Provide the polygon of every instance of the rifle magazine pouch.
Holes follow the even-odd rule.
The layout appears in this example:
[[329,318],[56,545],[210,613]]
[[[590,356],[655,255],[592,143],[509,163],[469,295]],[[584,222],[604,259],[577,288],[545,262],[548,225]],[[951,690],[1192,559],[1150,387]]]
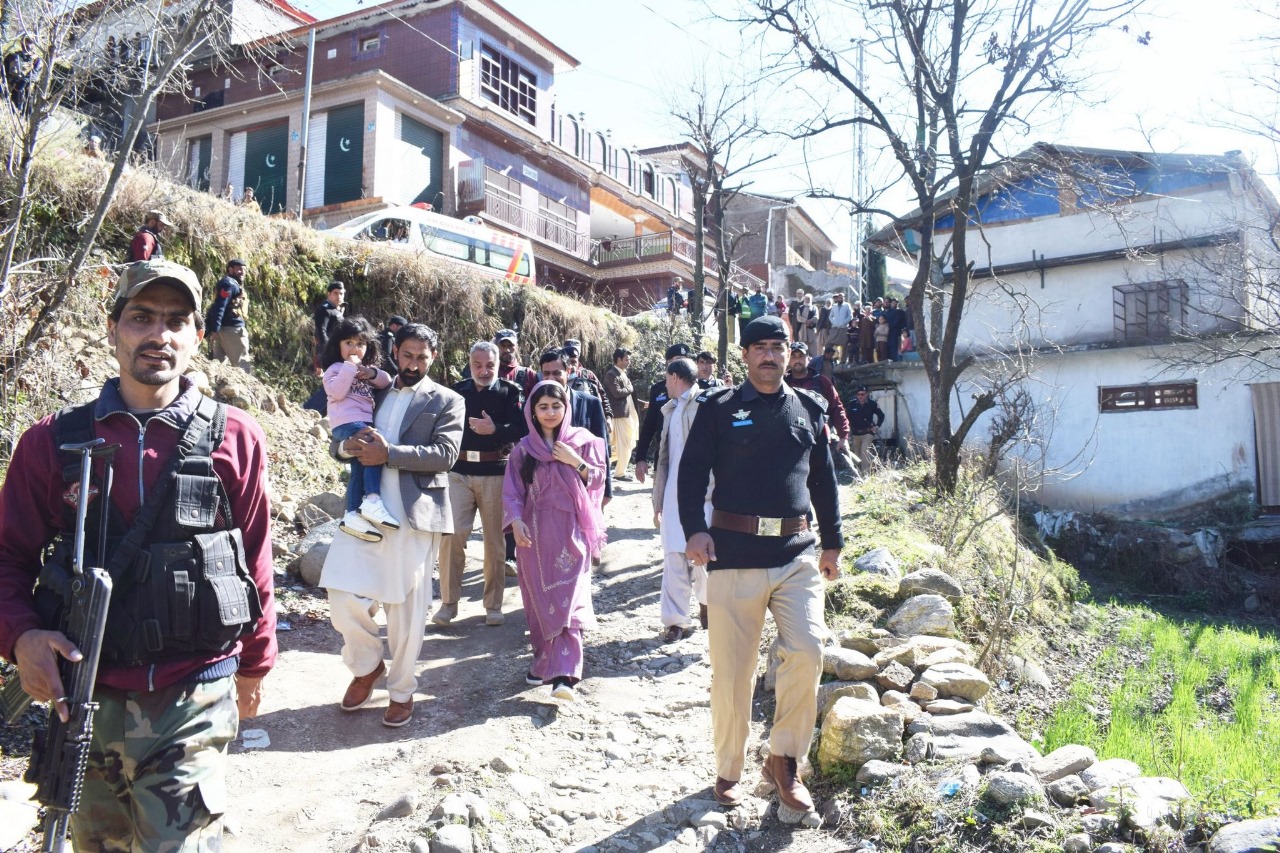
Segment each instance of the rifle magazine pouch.
[[242,634],[253,626],[262,613],[259,597],[248,570],[243,543],[238,528],[193,536],[193,542],[203,569],[203,579],[198,600],[199,645],[203,648],[216,649],[228,647]]
[[[185,528],[210,529],[214,527],[219,504],[220,484],[213,472],[211,459],[205,458],[185,460],[181,471],[177,476],[174,490],[176,521]],[[200,471],[201,466],[208,470]]]

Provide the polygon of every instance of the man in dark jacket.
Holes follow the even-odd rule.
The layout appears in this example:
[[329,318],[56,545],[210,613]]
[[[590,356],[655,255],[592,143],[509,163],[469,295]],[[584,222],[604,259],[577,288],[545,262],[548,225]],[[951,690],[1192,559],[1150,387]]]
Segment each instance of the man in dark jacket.
[[612,421],[610,433],[612,444],[611,452],[615,461],[615,479],[627,481],[632,479],[626,472],[635,442],[637,421],[633,399],[634,387],[627,373],[630,363],[631,351],[620,347],[614,350],[614,364],[606,373],[603,380],[604,391],[612,412]]
[[378,335],[379,349],[382,361],[382,368],[392,377],[397,375],[398,369],[392,351],[394,347],[394,338],[399,329],[408,324],[408,320],[404,317],[399,315],[392,315],[388,320],[386,326]]
[[465,549],[478,511],[483,528],[483,599],[486,625],[497,626],[504,624],[503,604],[505,587],[502,491],[510,448],[528,432],[523,412],[523,391],[517,384],[497,377],[498,348],[486,340],[472,345],[468,358],[472,376],[452,386],[465,400],[466,419],[457,460],[448,475],[449,503],[453,519],[453,534],[444,538],[440,559],[440,607],[431,619],[434,624],[449,624],[457,615],[466,558]]
[[854,402],[849,405],[847,409],[851,439],[851,449],[856,458],[860,475],[865,476],[870,473],[874,451],[874,439],[886,415],[870,397],[866,385],[857,387]]
[[[667,392],[665,377],[660,381],[653,384],[649,390],[647,404],[635,451],[636,465],[636,479],[643,484],[648,474],[650,457],[650,447],[654,445],[654,456],[656,460],[657,449],[655,441],[660,439],[664,417],[661,410],[669,398]],[[667,365],[677,358],[690,357],[691,349],[687,344],[677,343],[668,347],[665,353],[665,360]]]
[[[113,480],[105,479],[102,461],[94,464],[84,562],[97,567],[120,555],[118,535],[146,512],[154,525],[121,571],[131,582],[117,582],[110,598],[105,645],[92,698],[98,703],[79,808],[69,820],[75,850],[219,849],[225,802],[208,796],[226,790],[227,746],[237,735],[237,719],[256,716],[263,679],[276,660],[270,509],[266,491],[267,440],[260,426],[245,412],[225,405],[213,409],[184,374],[203,337],[200,281],[189,268],[157,260],[130,266],[119,279],[106,333],[121,372],[107,381],[84,422],[91,435],[117,445]],[[60,433],[80,409],[38,421],[19,439],[0,493],[0,655],[16,664],[25,691],[67,720],[66,692],[56,661],[81,654],[56,624],[37,612],[37,602],[71,576],[68,555],[77,520],[66,495],[78,493],[78,482],[67,482],[63,467],[79,458],[59,452]],[[145,630],[160,622],[201,627],[197,614],[220,612],[233,618],[229,636],[183,637]],[[189,457],[199,470],[163,476],[189,428],[202,455]],[[97,553],[96,518],[107,501],[117,515],[106,554]],[[173,496],[180,475],[189,491],[181,520]],[[218,587],[196,581],[216,572],[209,562],[218,555]],[[235,550],[234,565],[222,571],[222,554]],[[185,550],[187,557],[168,563],[158,556]],[[164,587],[186,590],[183,596],[156,595]]]
[[206,317],[206,334],[211,337],[211,344],[214,358],[228,361],[247,373],[251,372],[250,350],[244,315],[246,298],[243,288],[243,281],[246,271],[246,263],[238,258],[227,262],[224,275],[218,282],[215,289],[215,297],[208,310]]
[[344,307],[345,285],[340,281],[335,280],[330,283],[324,300],[318,304],[314,312],[315,364],[317,371],[321,370],[321,361],[324,349],[332,333],[344,316]]

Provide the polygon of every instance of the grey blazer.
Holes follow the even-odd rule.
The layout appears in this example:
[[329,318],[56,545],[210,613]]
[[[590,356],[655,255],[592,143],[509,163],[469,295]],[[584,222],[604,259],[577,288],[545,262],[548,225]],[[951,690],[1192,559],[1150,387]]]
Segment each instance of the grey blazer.
[[[452,513],[449,502],[447,473],[457,460],[465,421],[465,402],[459,394],[424,377],[417,387],[404,415],[399,436],[387,437],[390,446],[387,465],[398,470],[402,500],[411,528],[425,532],[453,533]],[[375,409],[383,403],[389,389],[375,391]],[[331,444],[335,457],[345,461],[340,454],[339,441]]]

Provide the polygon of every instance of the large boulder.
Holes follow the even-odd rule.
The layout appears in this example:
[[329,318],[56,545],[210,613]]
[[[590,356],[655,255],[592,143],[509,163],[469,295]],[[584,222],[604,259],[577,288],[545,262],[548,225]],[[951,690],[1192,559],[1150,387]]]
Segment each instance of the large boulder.
[[1094,790],[1088,798],[1094,808],[1110,810],[1123,809],[1126,826],[1148,832],[1159,824],[1174,825],[1178,823],[1182,803],[1191,796],[1181,782],[1167,777],[1138,777],[1126,781],[1116,786]]
[[1280,816],[1239,822],[1221,827],[1214,835],[1209,843],[1208,853],[1272,853],[1280,849]]
[[851,697],[842,697],[835,702],[824,719],[821,732],[818,756],[819,765],[825,770],[844,765],[859,767],[871,760],[896,760],[902,747],[904,719],[900,711]]
[[1031,775],[1019,772],[997,771],[988,774],[986,778],[986,797],[993,802],[1002,805],[1024,804],[1035,805],[1044,801],[1044,793],[1042,787]]
[[339,519],[345,514],[346,500],[344,496],[331,492],[326,492],[312,496],[306,503],[319,509],[332,519]]
[[922,662],[941,651],[953,651],[958,653],[956,657],[947,659],[972,664],[972,654],[968,646],[964,641],[948,637],[920,635],[910,637],[894,645],[881,649],[874,654],[873,660],[877,665],[882,667],[894,661],[916,670],[922,669]]
[[945,572],[934,568],[924,568],[908,574],[899,581],[898,597],[903,599],[920,594],[934,594],[941,595],[953,601],[960,599],[965,594],[962,586]]
[[943,596],[934,594],[922,594],[908,599],[900,605],[887,622],[887,627],[896,634],[903,636],[924,635],[945,635],[954,632],[954,609],[949,601]]
[[978,701],[988,693],[991,685],[986,676],[974,667],[961,663],[944,663],[929,667],[918,680],[937,689],[939,695],[945,697],[950,696],[959,697],[972,702]]
[[857,572],[882,576],[897,580],[902,577],[902,572],[898,561],[888,549],[883,547],[878,547],[857,558],[854,563],[854,568]]
[[939,716],[933,716],[930,722],[934,748],[934,757],[941,760],[955,759],[965,761],[978,760],[985,747],[996,747],[1004,756],[1022,756],[1023,760],[1030,761],[1038,757],[1038,752],[1029,744],[1004,720],[979,711]]
[[832,706],[838,699],[848,696],[872,703],[878,703],[880,700],[878,691],[874,685],[863,681],[835,681],[819,684],[817,699],[819,718],[824,718]]
[[303,581],[312,586],[318,586],[322,569],[334,536],[339,532],[338,527],[339,521],[333,520],[312,528],[301,541],[298,546],[300,557],[298,564],[298,572]]
[[860,652],[838,646],[828,646],[823,648],[823,670],[825,674],[832,675],[843,681],[855,681],[874,677],[880,668],[866,655]]
[[1093,764],[1078,774],[1086,786],[1092,791],[1102,788],[1114,787],[1126,781],[1140,777],[1142,773],[1141,768],[1135,763],[1126,759],[1116,758],[1110,758]]
[[1070,744],[1061,747],[1033,762],[1029,771],[1043,782],[1047,783],[1056,781],[1070,775],[1077,774],[1097,762],[1096,752],[1088,747],[1076,744]]

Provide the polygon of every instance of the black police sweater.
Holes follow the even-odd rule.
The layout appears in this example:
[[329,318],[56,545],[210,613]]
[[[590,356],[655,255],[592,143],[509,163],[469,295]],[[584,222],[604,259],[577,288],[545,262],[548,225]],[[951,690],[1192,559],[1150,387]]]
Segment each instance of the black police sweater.
[[[837,484],[826,433],[825,401],[815,394],[786,387],[776,394],[762,395],[748,382],[735,389],[708,389],[699,396],[700,404],[682,454],[677,487],[681,524],[687,536],[709,531],[715,544],[716,560],[707,566],[708,570],[736,568],[771,568],[786,565],[819,541],[822,549],[842,548]],[[812,506],[817,519],[818,537],[812,530],[788,536],[759,536],[707,527],[703,513],[703,499],[712,472],[716,476],[712,500],[714,509],[745,515],[775,518],[792,518],[806,515]]]

